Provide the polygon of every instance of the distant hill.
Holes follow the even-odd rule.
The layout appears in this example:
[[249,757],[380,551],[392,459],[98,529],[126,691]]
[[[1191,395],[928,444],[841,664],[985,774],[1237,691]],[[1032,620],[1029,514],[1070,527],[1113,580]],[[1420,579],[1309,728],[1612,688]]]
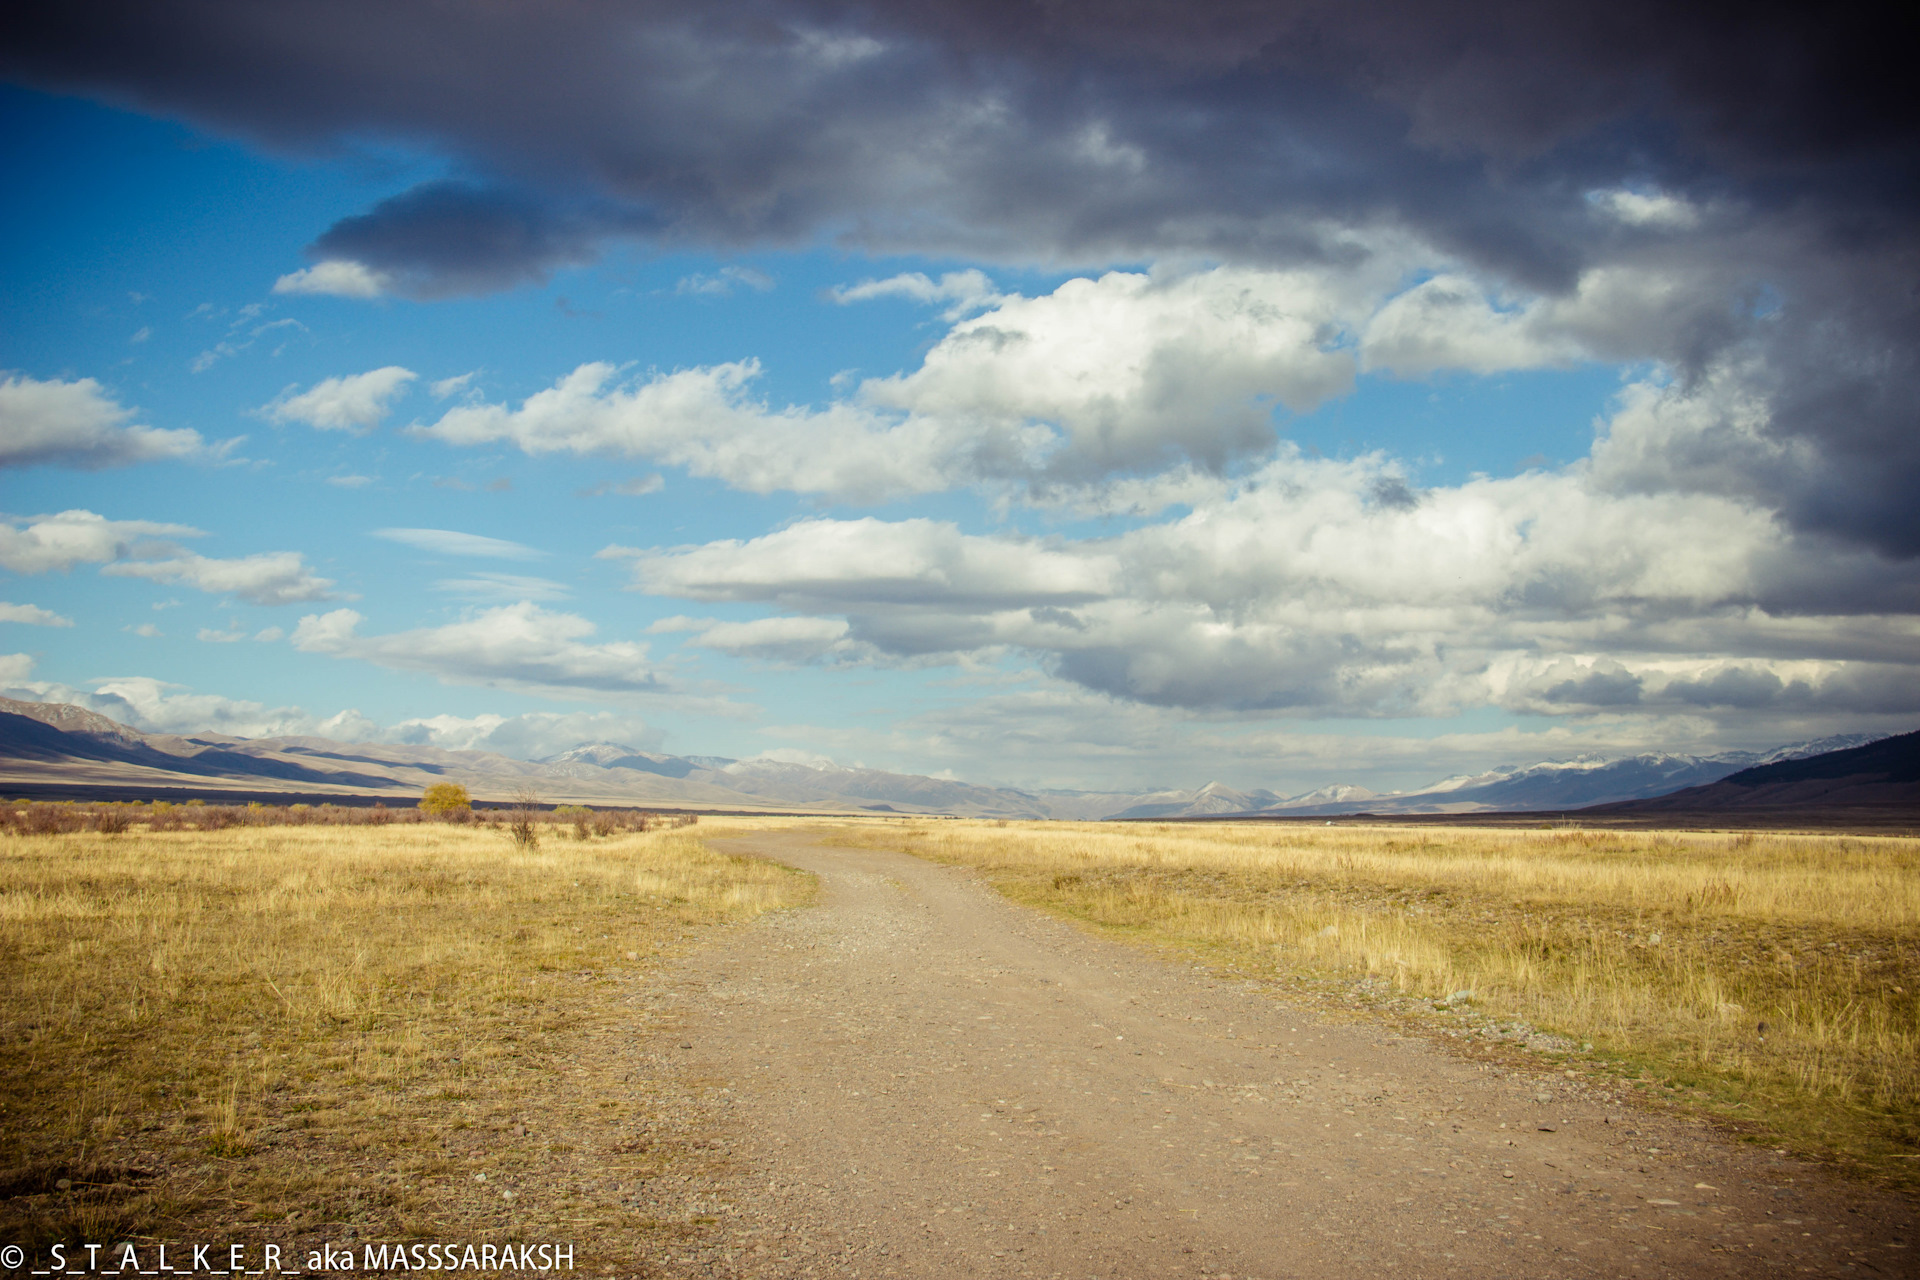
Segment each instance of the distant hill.
[[1416,791],[1383,795],[1342,783],[1287,798],[1268,789],[1239,790],[1216,781],[1194,790],[1090,791],[1024,790],[830,764],[660,754],[617,742],[586,743],[538,761],[412,744],[345,743],[314,737],[246,739],[225,735],[146,734],[78,706],[0,699],[0,790],[140,796],[187,789],[199,793],[294,794],[370,798],[416,795],[433,781],[460,780],[480,799],[505,800],[529,786],[551,802],[708,809],[934,814],[1015,819],[1177,819],[1206,817],[1434,814],[1581,809],[1598,804],[1644,801],[1678,792],[1692,805],[1828,803],[1780,797],[1909,794],[1915,785],[1911,764],[1880,766],[1917,735],[1878,742],[1859,736],[1706,757],[1660,754],[1543,762],[1448,778]]
[[1710,784],[1688,788],[1660,797],[1606,806],[1612,812],[1852,808],[1920,808],[1920,731],[1883,739],[1866,745],[1746,768]]
[[1084,792],[1035,793],[883,771],[706,756],[676,757],[607,742],[584,744],[543,760],[524,761],[493,753],[404,744],[344,743],[313,737],[246,739],[222,735],[186,736],[143,733],[81,707],[0,699],[0,790],[70,793],[76,788],[133,798],[185,789],[214,798],[218,793],[336,795],[344,799],[415,795],[435,781],[460,780],[481,800],[506,800],[526,786],[553,802],[705,809],[954,814],[985,817],[1097,819],[1137,801],[1137,795]]

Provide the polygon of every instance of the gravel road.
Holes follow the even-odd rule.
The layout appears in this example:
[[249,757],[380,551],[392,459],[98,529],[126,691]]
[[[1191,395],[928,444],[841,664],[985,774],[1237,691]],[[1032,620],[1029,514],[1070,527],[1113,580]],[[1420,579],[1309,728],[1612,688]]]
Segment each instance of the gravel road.
[[898,854],[831,848],[807,833],[771,833],[713,843],[801,867],[821,877],[821,903],[732,930],[677,965],[667,994],[681,1074],[710,1103],[724,1151],[703,1193],[717,1220],[704,1246],[662,1260],[663,1274],[867,1277],[1247,1277],[1514,1276],[1916,1275],[1914,1208],[1773,1153],[1732,1145],[1702,1127],[1639,1111],[1551,1068],[1523,1074],[1470,1062],[1384,1028],[1329,1023],[1256,984],[1222,980],[1095,937],[1001,899],[969,873]]

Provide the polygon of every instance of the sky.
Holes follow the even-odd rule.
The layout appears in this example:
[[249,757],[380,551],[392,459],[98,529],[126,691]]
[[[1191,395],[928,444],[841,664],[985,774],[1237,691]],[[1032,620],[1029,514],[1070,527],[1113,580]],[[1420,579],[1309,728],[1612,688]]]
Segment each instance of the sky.
[[0,693],[86,705],[147,731],[424,743],[535,758],[601,739],[680,754],[833,762],[1030,788],[1414,786],[1496,765],[1580,756],[1760,749],[1835,733],[1908,732],[1920,721],[1920,153],[1908,76],[1878,18],[1784,5],[1685,15],[1648,4],[996,3],[501,3],[455,12],[420,0],[204,0],[172,6],[78,0],[8,23],[0,61]]

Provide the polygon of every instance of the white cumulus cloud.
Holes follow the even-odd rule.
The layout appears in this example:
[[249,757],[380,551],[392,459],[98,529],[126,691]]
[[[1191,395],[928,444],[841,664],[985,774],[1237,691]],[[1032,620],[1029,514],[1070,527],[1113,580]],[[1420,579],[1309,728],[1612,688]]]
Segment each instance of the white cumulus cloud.
[[[1847,594],[1911,590],[1920,569],[1900,570],[1865,553],[1843,571],[1819,548],[1805,548],[1765,508],[1710,494],[1611,492],[1583,468],[1414,491],[1379,458],[1335,463],[1287,454],[1184,516],[1109,536],[1073,539],[966,533],[941,520],[811,519],[755,539],[656,550],[608,549],[603,555],[631,558],[636,587],[666,597],[773,607],[781,616],[741,623],[672,619],[706,647],[791,661],[959,662],[1021,651],[1067,682],[1122,700],[1210,714],[1445,715],[1488,704],[1549,716],[1641,707],[1870,706],[1869,689],[1888,707],[1913,702],[1886,693],[1894,671],[1917,687],[1920,625],[1896,612],[1861,612]],[[1840,597],[1833,614],[1809,617],[1794,605],[1812,566],[1825,566]],[[1700,671],[1676,671],[1667,659],[1677,651],[1699,657]]]
[[166,430],[130,423],[134,412],[122,406],[93,378],[40,381],[24,375],[11,375],[0,381],[0,468],[52,464],[91,470],[146,462],[195,457],[205,452],[199,433],[185,429]]
[[388,366],[358,374],[326,378],[305,391],[295,394],[290,390],[263,409],[275,421],[301,423],[322,429],[358,431],[370,429],[386,417],[392,402],[418,375],[400,366]]
[[37,606],[0,602],[0,622],[56,627],[71,627],[75,624],[71,619]]
[[253,604],[269,606],[334,598],[333,581],[314,575],[299,552],[273,552],[228,559],[211,558],[185,552],[163,559],[122,560],[106,565],[100,572],[116,576],[135,577],[163,583],[181,583],[213,594],[230,594]]
[[302,618],[291,639],[294,646],[303,651],[356,659],[391,669],[426,672],[446,682],[535,690],[562,697],[585,698],[599,694],[666,692],[667,686],[647,657],[647,645],[624,641],[590,643],[595,625],[578,615],[546,611],[530,601],[479,611],[461,622],[370,637],[359,632],[362,616],[349,608]]
[[330,260],[278,277],[272,291],[276,294],[296,294],[323,295],[365,299],[379,297],[391,291],[393,281],[390,275],[351,260]]
[[0,567],[26,574],[68,570],[79,563],[105,563],[128,555],[153,539],[200,536],[202,531],[186,526],[146,521],[114,521],[87,510],[75,509],[49,515],[0,522]]

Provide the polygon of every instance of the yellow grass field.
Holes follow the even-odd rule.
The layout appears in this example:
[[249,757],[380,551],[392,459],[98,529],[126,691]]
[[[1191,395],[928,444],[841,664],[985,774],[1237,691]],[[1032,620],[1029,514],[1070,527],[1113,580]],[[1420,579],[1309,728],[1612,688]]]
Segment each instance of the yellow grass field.
[[[650,1042],[631,997],[663,957],[706,928],[807,900],[809,879],[766,863],[716,855],[689,829],[594,836],[552,824],[534,849],[517,851],[507,830],[479,824],[408,823],[0,836],[0,1240],[30,1246],[62,1240],[367,1240],[581,1241],[579,1266],[633,1264],[648,1235],[677,1229],[644,1190],[662,1169],[701,1158],[673,1120],[676,1104],[634,1073]],[[617,1157],[572,1149],[588,1133],[622,1135]]]
[[1607,1070],[1641,1081],[1651,1095],[1708,1112],[1752,1137],[1845,1164],[1855,1173],[1920,1189],[1920,840],[1856,836],[1230,824],[1168,825],[897,821],[849,830],[845,838],[978,868],[1007,895],[1132,939],[1178,948],[1225,969],[1286,982],[1289,990],[1336,1008],[1396,1013],[1470,1048]]

